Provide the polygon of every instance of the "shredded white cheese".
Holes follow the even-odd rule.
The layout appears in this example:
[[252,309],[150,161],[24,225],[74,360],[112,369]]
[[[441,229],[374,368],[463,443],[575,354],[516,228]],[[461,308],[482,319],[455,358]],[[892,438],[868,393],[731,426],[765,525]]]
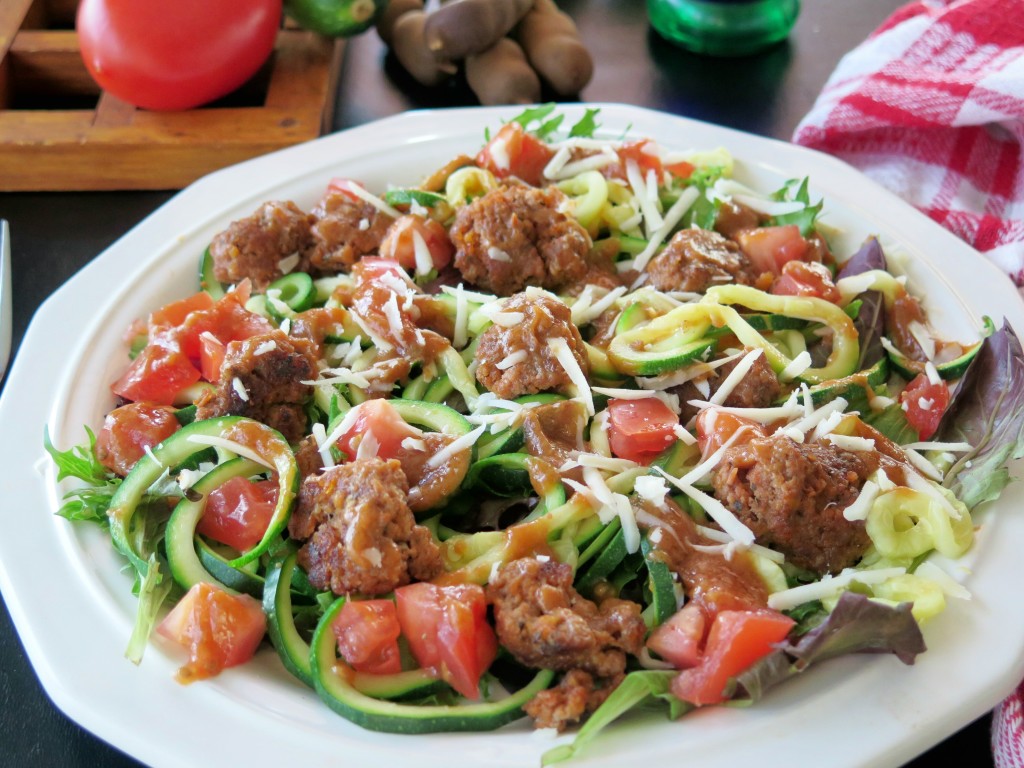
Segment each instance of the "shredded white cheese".
[[511,353],[495,364],[496,368],[503,371],[511,368],[527,360],[528,358],[528,354],[526,350],[521,349]]
[[826,437],[827,440],[837,447],[849,451],[872,451],[876,448],[874,439],[830,433]]
[[488,258],[493,261],[511,263],[512,260],[510,255],[505,250],[492,246],[487,249]]
[[236,376],[232,378],[231,384],[233,390],[243,402],[249,402],[250,398],[248,392],[240,378]]
[[264,341],[257,345],[253,353],[256,356],[261,356],[277,349],[276,341],[272,339],[270,340]]
[[468,340],[468,318],[469,314],[467,296],[462,284],[463,283],[459,283],[455,290],[455,301],[456,307],[453,337],[453,345],[458,349],[464,348]]
[[363,435],[359,442],[356,452],[356,459],[374,458],[378,455],[380,444],[374,433],[368,429]]
[[402,440],[401,445],[404,448],[411,450],[422,452],[426,451],[426,445],[424,440],[411,437],[407,437]]
[[189,435],[188,440],[193,443],[210,446],[223,449],[242,457],[247,458],[261,465],[276,470],[275,466],[250,448],[234,441],[229,440],[215,436],[197,435]]
[[353,194],[368,203],[379,211],[395,219],[401,218],[401,212],[387,204],[380,198],[369,192],[358,184],[353,183],[346,186],[346,192]]
[[799,353],[790,363],[786,365],[780,373],[779,378],[784,381],[790,381],[806,371],[811,366],[812,360],[808,351],[804,350]]
[[820,581],[799,586],[773,593],[768,598],[768,606],[776,610],[787,610],[814,600],[820,600],[837,594],[855,580],[866,585],[882,583],[893,577],[905,574],[907,569],[900,567],[856,571],[851,568],[846,569],[836,576],[825,575]]
[[457,438],[433,455],[427,462],[428,468],[435,468],[442,465],[461,451],[470,449],[476,442],[486,429],[486,426],[481,426]]
[[583,404],[589,416],[594,416],[595,408],[589,382],[565,339],[561,338],[548,340],[548,347],[562,367],[577,390],[577,397]]
[[858,496],[854,501],[844,509],[843,514],[844,518],[849,521],[857,521],[866,519],[871,508],[880,493],[880,489],[879,484],[869,479],[864,483]]
[[627,271],[631,268],[643,272],[650,260],[654,255],[662,242],[677,225],[699,196],[699,190],[695,187],[687,187],[676,201],[665,214],[662,226],[651,236],[647,245],[631,262],[623,262],[616,266],[622,271]]
[[721,405],[740,383],[750,370],[754,363],[763,353],[763,349],[757,348],[746,353],[717,389],[714,394],[708,401],[714,405]]

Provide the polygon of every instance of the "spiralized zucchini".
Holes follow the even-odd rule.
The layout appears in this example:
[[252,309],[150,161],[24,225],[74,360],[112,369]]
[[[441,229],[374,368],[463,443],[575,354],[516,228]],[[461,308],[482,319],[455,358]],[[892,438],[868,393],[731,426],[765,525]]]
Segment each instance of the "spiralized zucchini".
[[466,167],[457,170],[448,177],[445,186],[445,200],[454,208],[459,208],[465,205],[473,199],[480,197],[497,188],[498,184],[493,175],[485,169],[473,167]]
[[587,171],[558,184],[558,188],[570,196],[573,202],[572,216],[593,236],[597,234],[601,214],[608,200],[608,184],[603,175],[598,171]]

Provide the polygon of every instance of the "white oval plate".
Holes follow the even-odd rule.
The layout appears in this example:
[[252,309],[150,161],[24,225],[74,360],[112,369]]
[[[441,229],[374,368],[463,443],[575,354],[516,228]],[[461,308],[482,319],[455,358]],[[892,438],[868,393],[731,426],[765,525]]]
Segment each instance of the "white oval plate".
[[[29,657],[51,699],[74,720],[126,752],[154,766],[238,765],[279,767],[299,762],[312,765],[535,766],[551,743],[520,722],[496,733],[398,736],[366,732],[337,716],[283,669],[272,649],[262,650],[253,663],[185,688],[172,680],[182,653],[155,640],[139,668],[123,658],[136,607],[129,580],[107,537],[94,525],[74,525],[54,515],[62,490],[41,445],[44,424],[59,448],[85,441],[83,425],[95,427],[113,404],[108,387],[127,363],[121,334],[131,320],[196,289],[197,258],[214,234],[269,199],[290,199],[309,210],[332,175],[360,179],[377,192],[390,184],[412,184],[459,153],[472,153],[512,110],[495,108],[412,112],[307,143],[218,172],[184,190],[95,259],[43,305],[28,330],[0,403],[3,529],[0,539],[0,587]],[[691,765],[885,766],[901,764],[983,713],[1013,689],[1024,673],[1024,603],[1016,589],[1024,530],[1024,487],[1017,483],[984,514],[967,584],[974,600],[956,601],[924,631],[929,649],[912,668],[889,656],[847,657],[813,668],[749,709],[710,708],[669,723],[660,715],[631,716],[602,735],[574,765],[610,766],[684,760]],[[602,104],[600,118],[606,135],[650,136],[669,149],[727,147],[738,158],[736,176],[760,189],[775,189],[786,179],[811,176],[813,198],[826,197],[827,222],[838,230],[836,251],[849,256],[867,234],[877,233],[907,253],[907,271],[939,328],[962,340],[972,339],[982,313],[1006,318],[1024,332],[1024,308],[1010,282],[975,251],[891,194],[834,158],[776,141],[638,108]],[[567,125],[582,114],[582,106],[566,106]]]

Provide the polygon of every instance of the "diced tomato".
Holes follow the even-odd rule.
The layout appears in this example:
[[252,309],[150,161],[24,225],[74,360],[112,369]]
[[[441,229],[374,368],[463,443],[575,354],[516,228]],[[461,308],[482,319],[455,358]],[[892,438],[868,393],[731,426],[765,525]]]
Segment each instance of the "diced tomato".
[[377,456],[383,459],[396,458],[400,452],[402,440],[411,437],[416,438],[421,433],[405,422],[394,407],[385,399],[371,399],[357,406],[357,412],[351,427],[341,435],[336,444],[339,449],[344,452],[349,459],[353,459],[356,455],[360,441],[367,439],[371,434],[378,444]]
[[357,188],[361,190],[366,189],[362,183],[350,179],[342,178],[332,178],[329,183],[327,189],[328,192],[339,193],[344,195],[355,201],[361,201],[362,199],[357,192],[352,191]]
[[950,401],[949,387],[943,381],[932,384],[927,375],[922,373],[915,377],[900,394],[900,400],[908,422],[918,433],[921,440],[926,440],[933,436]]
[[682,671],[671,685],[671,692],[680,699],[699,706],[720,703],[726,700],[725,689],[729,679],[741,673],[773,650],[773,645],[782,641],[794,625],[794,620],[775,610],[763,609],[719,612],[712,623],[702,660],[698,666]]
[[624,175],[627,162],[631,160],[636,163],[645,180],[649,171],[654,171],[659,185],[662,181],[663,168],[656,143],[648,139],[626,142],[617,150]]
[[676,440],[676,428],[679,424],[679,417],[659,398],[648,397],[636,400],[614,399],[608,402],[609,424],[608,431],[611,450],[616,456],[641,463],[647,463]]
[[407,280],[407,274],[395,260],[389,258],[373,257],[366,257],[361,259],[352,267],[351,274],[357,285],[360,285],[379,278],[390,273],[403,280]]
[[277,483],[272,480],[252,482],[241,476],[229,480],[211,492],[208,496],[204,512],[195,529],[201,534],[242,552],[247,551],[259,543],[267,529],[272,518],[278,495]]
[[487,604],[482,587],[474,584],[441,586],[425,583],[417,583],[395,589],[396,603],[400,625],[413,655],[421,667],[434,670],[458,692],[470,699],[479,699],[479,679],[493,661],[497,652],[497,638],[486,617]]
[[340,654],[355,671],[371,674],[394,674],[402,671],[398,641],[401,630],[394,601],[386,599],[369,600],[347,600],[332,625]]
[[685,669],[699,665],[701,660],[706,630],[708,622],[704,611],[695,602],[690,602],[654,630],[647,641],[647,647],[678,669]]
[[683,161],[679,161],[674,163],[669,163],[664,165],[665,170],[682,180],[689,179],[695,170],[695,166],[689,162]]
[[220,378],[220,372],[226,353],[226,344],[208,331],[199,335],[200,351],[200,367],[203,380],[216,384]]
[[757,437],[764,437],[766,433],[763,426],[755,421],[718,408],[711,407],[703,410],[697,415],[696,426],[698,444],[701,449],[702,456],[706,458],[716,451],[738,432],[742,429],[746,433],[738,435],[732,445],[743,444]]
[[234,595],[208,583],[198,583],[192,587],[175,607],[157,627],[157,632],[187,649],[190,660],[178,671],[177,678],[182,684],[218,675],[223,669],[241,664],[252,658],[266,631],[266,621],[260,602],[246,595]]
[[201,291],[190,297],[172,302],[151,313],[148,326],[152,329],[163,327],[172,327],[182,324],[191,312],[213,308],[215,301],[207,292]]
[[190,360],[197,361],[201,359],[201,337],[203,333],[209,333],[226,345],[231,341],[241,341],[258,334],[270,332],[274,328],[267,319],[246,309],[244,305],[248,291],[241,292],[237,288],[218,301],[209,309],[192,312],[183,323],[168,331],[169,335],[179,343],[183,352]]
[[735,234],[736,239],[743,253],[749,257],[757,271],[780,274],[784,265],[792,260],[803,260],[809,250],[809,242],[801,235],[799,227],[795,225],[782,225],[742,230]]
[[542,181],[542,171],[554,155],[554,151],[542,141],[524,130],[520,124],[512,122],[503,126],[484,148],[478,154],[475,160],[477,165],[489,171],[497,178],[505,178],[514,176],[533,186],[539,186]]
[[388,228],[379,250],[380,257],[397,261],[400,265],[408,270],[417,272],[416,247],[415,239],[418,236],[426,247],[433,269],[440,270],[451,262],[455,250],[443,225],[432,219],[410,213],[398,219]]
[[111,387],[114,394],[127,400],[136,402],[143,401],[164,405],[173,404],[176,395],[183,389],[199,381],[201,373],[175,344],[157,338],[151,341],[132,362],[128,369]]
[[781,275],[776,278],[772,286],[771,293],[778,295],[788,295],[818,298],[835,303],[839,301],[841,296],[833,281],[831,273],[823,264],[813,262],[789,261],[782,268]]
[[128,404],[115,409],[106,416],[103,426],[96,438],[95,453],[100,463],[120,476],[125,476],[144,454],[146,448],[151,448],[176,432],[181,426],[174,414],[174,410],[167,406],[143,402]]

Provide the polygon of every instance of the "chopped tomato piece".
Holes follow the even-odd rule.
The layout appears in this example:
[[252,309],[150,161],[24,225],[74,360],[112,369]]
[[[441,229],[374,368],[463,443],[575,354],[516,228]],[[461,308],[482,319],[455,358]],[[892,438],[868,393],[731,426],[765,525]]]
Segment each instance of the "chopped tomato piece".
[[164,405],[171,405],[181,390],[199,381],[201,373],[175,344],[159,339],[151,341],[140,353],[125,372],[111,387],[114,394],[127,400],[136,402],[143,401]]
[[340,193],[355,201],[360,201],[363,199],[354,189],[365,190],[364,185],[359,182],[350,179],[342,178],[332,178],[329,183],[327,189],[328,193]]
[[220,378],[220,372],[226,353],[226,344],[207,330],[199,336],[200,350],[200,367],[203,380],[216,384]]
[[260,602],[246,595],[234,595],[208,583],[198,583],[192,587],[175,607],[157,627],[157,632],[187,649],[190,659],[177,673],[178,682],[187,683],[215,676],[226,668],[241,664],[252,658],[266,631],[266,621]]
[[554,151],[547,144],[526,132],[520,124],[512,122],[503,126],[484,148],[478,154],[475,161],[478,166],[486,169],[498,178],[516,177],[533,186],[539,186],[542,181],[542,171],[554,155]]
[[738,435],[732,445],[743,444],[755,438],[765,436],[765,429],[760,423],[718,408],[705,408],[697,417],[696,424],[698,443],[704,458],[710,456],[738,432],[745,431]]
[[172,327],[182,324],[191,312],[213,308],[215,301],[207,292],[201,291],[190,297],[172,302],[153,312],[149,318],[149,327],[153,329],[163,327]]
[[242,477],[235,477],[213,490],[208,496],[204,512],[195,529],[201,534],[242,552],[248,551],[262,540],[271,520],[277,500],[278,490],[276,481],[270,480],[252,482]]
[[659,185],[662,181],[663,168],[656,143],[648,139],[628,142],[620,147],[617,152],[619,156],[624,177],[627,162],[631,160],[636,163],[645,181],[649,171],[654,171]]
[[237,288],[218,301],[211,308],[194,312],[188,315],[185,321],[168,332],[180,345],[181,349],[190,360],[197,361],[201,360],[201,336],[208,332],[226,345],[232,341],[241,341],[258,334],[270,332],[274,328],[267,319],[246,309],[244,304],[247,299],[248,289],[241,293]]
[[679,161],[674,163],[669,163],[664,165],[665,170],[677,177],[684,180],[690,178],[695,170],[696,169],[694,165],[685,161]]
[[841,296],[833,281],[831,272],[822,264],[814,262],[789,261],[782,268],[781,275],[776,278],[772,286],[771,293],[778,295],[788,295],[812,297],[835,303],[839,301]]
[[676,440],[676,428],[679,424],[679,418],[661,399],[651,397],[633,400],[615,399],[608,402],[610,447],[616,456],[641,463],[647,463]]
[[497,638],[486,617],[487,606],[483,588],[475,584],[442,586],[425,583],[417,583],[395,589],[396,603],[400,625],[413,655],[421,667],[434,670],[458,692],[470,699],[479,699],[479,679],[493,661],[497,652]]
[[652,632],[646,643],[648,648],[678,669],[684,669],[696,666],[700,663],[707,624],[707,619],[703,610],[695,602],[689,602]]
[[408,276],[395,259],[376,257],[365,257],[356,263],[351,270],[351,274],[358,286],[367,282],[375,280],[389,273],[394,275],[404,281]]
[[[432,269],[440,270],[451,262],[455,250],[443,225],[432,219],[413,214],[400,217],[389,227],[380,246],[379,253],[382,258],[395,260],[405,269],[424,274]],[[417,247],[424,247],[431,267],[427,269],[417,269]],[[421,240],[422,246],[417,245],[417,238]]]
[[720,703],[726,700],[725,689],[729,679],[744,671],[773,650],[774,644],[781,642],[795,624],[794,620],[776,611],[766,608],[753,610],[721,611],[716,616],[710,630],[702,660],[698,666],[682,671],[672,684],[670,691],[680,699],[699,706]]
[[147,447],[151,448],[180,429],[180,424],[169,406],[141,402],[128,404],[115,409],[106,416],[102,428],[96,438],[95,453],[100,463],[120,476],[125,476],[144,454]]
[[949,387],[943,382],[932,383],[926,374],[922,373],[915,377],[900,394],[900,400],[908,422],[918,433],[921,440],[926,440],[933,436],[950,401]]
[[386,599],[369,600],[347,600],[332,625],[340,654],[355,671],[371,674],[394,674],[402,671],[398,641],[401,630],[394,601]]
[[377,443],[376,455],[383,459],[395,458],[399,455],[402,441],[407,438],[419,438],[419,431],[405,422],[394,407],[384,399],[373,399],[356,406],[357,412],[351,426],[339,438],[336,445],[351,460],[356,456],[360,443],[372,437]]
[[795,225],[783,225],[741,230],[735,236],[741,249],[759,271],[780,274],[784,265],[792,260],[803,260],[809,250],[809,242],[801,235],[799,227]]

